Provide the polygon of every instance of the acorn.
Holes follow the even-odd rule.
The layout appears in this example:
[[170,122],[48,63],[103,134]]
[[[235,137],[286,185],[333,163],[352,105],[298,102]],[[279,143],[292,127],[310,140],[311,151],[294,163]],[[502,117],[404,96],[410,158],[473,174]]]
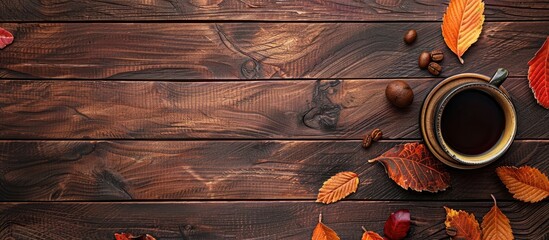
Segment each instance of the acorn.
[[414,97],[413,91],[409,85],[405,81],[399,80],[394,80],[388,84],[385,91],[386,97],[390,103],[397,107],[402,108],[406,107],[412,104]]

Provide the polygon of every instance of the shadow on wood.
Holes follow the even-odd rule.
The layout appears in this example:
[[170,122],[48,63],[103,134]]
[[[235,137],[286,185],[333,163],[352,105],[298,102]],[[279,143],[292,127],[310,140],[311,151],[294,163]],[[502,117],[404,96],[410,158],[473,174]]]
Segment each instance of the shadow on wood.
[[353,171],[360,175],[360,185],[357,193],[351,195],[350,199],[387,200],[489,200],[489,194],[494,194],[498,200],[512,200],[511,196],[495,174],[495,168],[502,165],[519,166],[526,164],[538,168],[543,172],[549,171],[546,160],[549,156],[549,141],[516,141],[507,154],[496,163],[478,170],[451,170],[451,185],[449,189],[438,194],[420,193],[404,190],[391,181],[380,164],[371,164],[366,161],[378,156],[400,142],[378,142],[367,150],[362,149],[360,141],[118,141],[111,142],[99,141],[0,141],[0,168],[3,173],[0,177],[0,200],[7,201],[123,200],[150,200],[259,199],[314,199],[323,182],[340,171]]

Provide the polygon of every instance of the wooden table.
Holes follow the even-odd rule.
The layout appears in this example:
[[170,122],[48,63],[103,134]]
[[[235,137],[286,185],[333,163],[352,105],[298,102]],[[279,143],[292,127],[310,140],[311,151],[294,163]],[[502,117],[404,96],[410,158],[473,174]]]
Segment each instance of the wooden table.
[[[401,208],[410,209],[414,220],[409,239],[447,239],[444,228],[445,206],[473,212],[479,221],[493,204],[489,194],[494,194],[502,211],[510,218],[516,239],[549,239],[549,201],[531,204],[515,201],[496,175],[494,169],[502,165],[531,165],[549,174],[549,112],[536,104],[527,82],[527,63],[549,35],[549,2],[537,0],[486,0],[486,20],[481,37],[465,55],[463,66],[443,43],[439,26],[448,1],[428,0],[319,0],[315,1],[275,0],[148,0],[61,1],[2,0],[0,4],[0,26],[14,33],[15,42],[0,52],[0,226],[0,239],[112,239],[115,232],[149,233],[160,239],[309,239],[320,212],[324,222],[338,232],[342,239],[360,239],[362,227],[382,233],[384,222],[390,213]],[[518,138],[502,160],[483,169],[467,171],[451,169],[451,186],[446,192],[435,194],[404,191],[388,178],[382,166],[366,162],[396,145],[421,140],[418,127],[419,109],[428,91],[444,78],[458,73],[473,72],[490,75],[500,66],[509,69],[510,77],[504,86],[510,93],[518,112]],[[343,201],[330,205],[314,203],[318,189],[327,178],[340,171],[354,171],[360,175],[359,191]],[[385,99],[384,88],[393,79],[405,79],[416,93],[413,105],[403,110],[392,107]],[[443,49],[445,57],[442,76],[434,77],[417,67],[417,57],[422,50]],[[361,148],[360,138],[373,128],[383,129],[385,139],[366,150]],[[418,42],[408,47],[401,39],[407,29],[417,29]]]

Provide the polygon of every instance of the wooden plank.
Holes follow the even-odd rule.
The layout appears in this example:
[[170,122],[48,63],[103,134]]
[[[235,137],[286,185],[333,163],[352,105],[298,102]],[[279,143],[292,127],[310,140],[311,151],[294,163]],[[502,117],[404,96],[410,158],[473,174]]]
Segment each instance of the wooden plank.
[[[417,57],[421,51],[439,48],[444,49],[446,55],[442,77],[465,72],[477,72],[490,75],[499,67],[508,68],[512,76],[525,76],[527,72],[527,63],[545,40],[549,29],[547,22],[508,22],[486,23],[479,41],[464,55],[465,65],[460,64],[456,57],[446,48],[440,33],[440,23],[255,23],[62,23],[40,24],[6,24],[2,26],[15,34],[15,42],[0,52],[0,78],[106,79],[236,79],[301,78],[379,78],[430,77],[429,72],[417,68]],[[402,33],[408,29],[418,29],[420,39],[412,46],[407,46],[402,40]]]
[[[192,0],[114,0],[92,1],[85,0],[67,1],[41,1],[14,0],[7,2],[0,2],[0,21],[130,21],[183,20],[222,20],[299,21],[436,21],[440,21],[449,1],[427,0],[365,0],[361,1],[343,0],[300,1],[294,0],[259,0],[249,1],[227,0],[202,1]],[[486,8],[485,12],[487,21],[534,20],[549,20],[549,3],[537,0],[485,0]]]
[[331,176],[342,171],[353,171],[360,175],[361,182],[357,193],[351,195],[349,199],[388,200],[470,200],[489,199],[489,194],[494,194],[499,200],[513,200],[511,196],[495,174],[495,168],[500,165],[521,166],[526,164],[538,168],[546,174],[549,170],[549,141],[516,141],[505,156],[495,164],[478,170],[449,170],[452,177],[451,187],[445,191],[437,194],[419,193],[404,190],[390,180],[381,165],[367,163],[368,160],[378,156],[400,142],[378,142],[367,151],[361,148],[360,141],[125,141],[0,141],[0,168],[2,172],[0,179],[0,200],[5,201],[131,200],[177,199],[181,200],[228,199],[316,199],[316,195],[323,182]]
[[[408,239],[448,239],[444,226],[445,214],[443,206],[465,210],[474,214],[479,222],[494,204],[490,202],[369,202],[356,201],[352,202],[342,202],[329,206],[307,202],[203,202],[127,203],[0,203],[0,217],[3,223],[0,229],[0,239],[111,239],[115,232],[149,233],[160,239],[280,239],[301,240],[310,238],[314,227],[317,223],[319,213],[323,213],[323,222],[335,230],[342,239],[359,239],[362,234],[361,226],[379,233],[383,233],[383,225],[390,213],[399,209],[410,209],[413,222]],[[516,239],[547,239],[549,235],[549,204],[543,203],[533,204],[499,201],[498,205],[509,219]]]
[[[196,82],[60,81],[0,81],[0,139],[42,139],[46,138],[63,139],[195,139],[199,138],[232,139],[236,138],[258,139],[273,138],[277,139],[316,138],[361,139],[365,133],[375,128],[383,129],[384,139],[419,139],[419,113],[422,102],[430,89],[438,83],[438,79],[407,79],[416,94],[413,105],[404,110],[393,107],[384,97],[384,89],[390,80],[377,79],[371,80],[313,81]],[[525,78],[511,78],[504,84],[512,97],[518,113],[518,139],[548,139],[547,123],[549,119],[549,113],[536,103]]]

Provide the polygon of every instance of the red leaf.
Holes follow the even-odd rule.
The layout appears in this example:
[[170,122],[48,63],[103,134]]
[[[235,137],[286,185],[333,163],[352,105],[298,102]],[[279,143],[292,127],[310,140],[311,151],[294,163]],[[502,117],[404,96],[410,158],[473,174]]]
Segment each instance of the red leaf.
[[137,236],[134,236],[130,233],[115,233],[114,235],[116,240],[156,240],[155,238],[148,234],[141,235],[136,237]]
[[410,214],[409,210],[398,210],[390,215],[385,223],[384,228],[384,232],[385,236],[391,240],[397,240],[404,239],[408,233],[410,226]]
[[379,162],[385,167],[386,171],[391,179],[400,186],[405,189],[411,189],[419,192],[423,191],[434,192],[445,190],[449,186],[450,180],[450,175],[445,169],[443,164],[434,158],[425,145],[418,143],[409,143],[396,146],[375,159],[369,160],[370,163],[375,162]]
[[535,55],[528,63],[529,66],[528,77],[530,88],[531,88],[538,103],[545,108],[549,110],[549,35],[543,45]]
[[0,28],[0,49],[2,49],[6,47],[8,45],[12,43],[14,38],[12,34],[8,31],[2,28]]

